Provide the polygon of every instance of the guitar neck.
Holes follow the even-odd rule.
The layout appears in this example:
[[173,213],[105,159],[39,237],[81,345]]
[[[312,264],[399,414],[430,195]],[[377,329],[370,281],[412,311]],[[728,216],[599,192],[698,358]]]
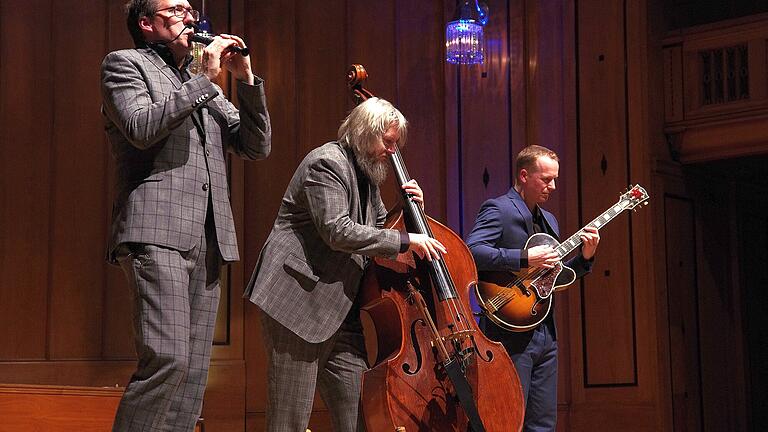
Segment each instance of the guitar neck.
[[593,220],[582,229],[578,231],[565,241],[560,243],[555,249],[561,259],[568,255],[582,244],[580,234],[584,228],[591,227],[598,229],[605,225],[626,209],[620,201]]

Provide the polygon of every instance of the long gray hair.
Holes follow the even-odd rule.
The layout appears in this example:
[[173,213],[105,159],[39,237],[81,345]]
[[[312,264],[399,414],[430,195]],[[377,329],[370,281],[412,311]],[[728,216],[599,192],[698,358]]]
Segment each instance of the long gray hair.
[[358,154],[365,154],[375,140],[380,139],[391,126],[396,125],[400,134],[399,147],[402,148],[406,143],[408,122],[399,110],[394,107],[390,102],[380,98],[372,97],[354,108],[342,123],[338,131],[338,140],[344,146],[351,147]]

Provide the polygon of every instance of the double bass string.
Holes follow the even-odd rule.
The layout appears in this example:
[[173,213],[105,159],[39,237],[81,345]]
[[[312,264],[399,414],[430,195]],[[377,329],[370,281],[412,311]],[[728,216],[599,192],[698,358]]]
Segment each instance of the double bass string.
[[[454,317],[459,320],[458,324],[454,322],[455,328],[461,331],[469,330],[465,323],[466,317],[467,316],[462,304],[458,301],[458,294],[455,287],[452,283],[452,278],[441,253],[441,260],[431,262],[435,279],[436,285],[441,285],[443,301],[446,301]],[[408,196],[405,196],[406,203],[410,208],[413,215],[413,222],[417,225],[417,229],[422,233],[434,238],[434,235],[427,222],[427,218],[422,207],[412,202]],[[401,186],[406,183],[411,179],[398,146],[395,151],[391,156],[396,175],[397,176]],[[443,288],[448,288],[451,290],[447,292]]]

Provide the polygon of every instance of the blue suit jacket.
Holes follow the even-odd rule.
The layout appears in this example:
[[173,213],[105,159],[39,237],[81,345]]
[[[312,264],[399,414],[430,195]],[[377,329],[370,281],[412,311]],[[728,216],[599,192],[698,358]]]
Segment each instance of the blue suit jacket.
[[[509,271],[516,272],[521,269],[521,252],[530,236],[534,234],[533,221],[533,216],[522,198],[515,189],[511,188],[506,194],[486,201],[481,206],[474,226],[467,239],[467,244],[473,255],[477,268],[481,275],[483,271]],[[591,270],[592,260],[585,260],[580,253],[569,260],[565,264],[576,272],[577,277],[581,277]],[[556,219],[553,214],[541,208],[547,233],[559,240],[559,227]],[[554,311],[551,311],[549,316],[543,323],[549,326],[555,338]],[[511,337],[515,335],[525,335],[532,332],[521,333],[503,332]]]

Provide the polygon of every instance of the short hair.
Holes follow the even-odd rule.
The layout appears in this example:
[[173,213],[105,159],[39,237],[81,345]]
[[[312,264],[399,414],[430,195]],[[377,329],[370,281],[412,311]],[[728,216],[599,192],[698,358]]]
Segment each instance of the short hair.
[[402,148],[406,142],[408,122],[400,111],[395,108],[391,103],[381,98],[373,97],[360,104],[352,110],[342,123],[338,130],[338,140],[344,147],[351,147],[360,152],[366,151],[375,139],[380,139],[391,126],[397,125],[400,137],[398,144]]
[[557,154],[553,151],[545,147],[536,145],[531,145],[522,149],[518,154],[515,163],[515,181],[516,183],[520,172],[524,169],[531,171],[531,169],[536,167],[536,161],[541,157],[548,157],[555,161],[559,161]]
[[127,27],[136,46],[140,46],[144,44],[145,40],[143,33],[138,23],[139,19],[143,17],[152,17],[157,11],[157,0],[128,0],[125,5],[126,21]]

